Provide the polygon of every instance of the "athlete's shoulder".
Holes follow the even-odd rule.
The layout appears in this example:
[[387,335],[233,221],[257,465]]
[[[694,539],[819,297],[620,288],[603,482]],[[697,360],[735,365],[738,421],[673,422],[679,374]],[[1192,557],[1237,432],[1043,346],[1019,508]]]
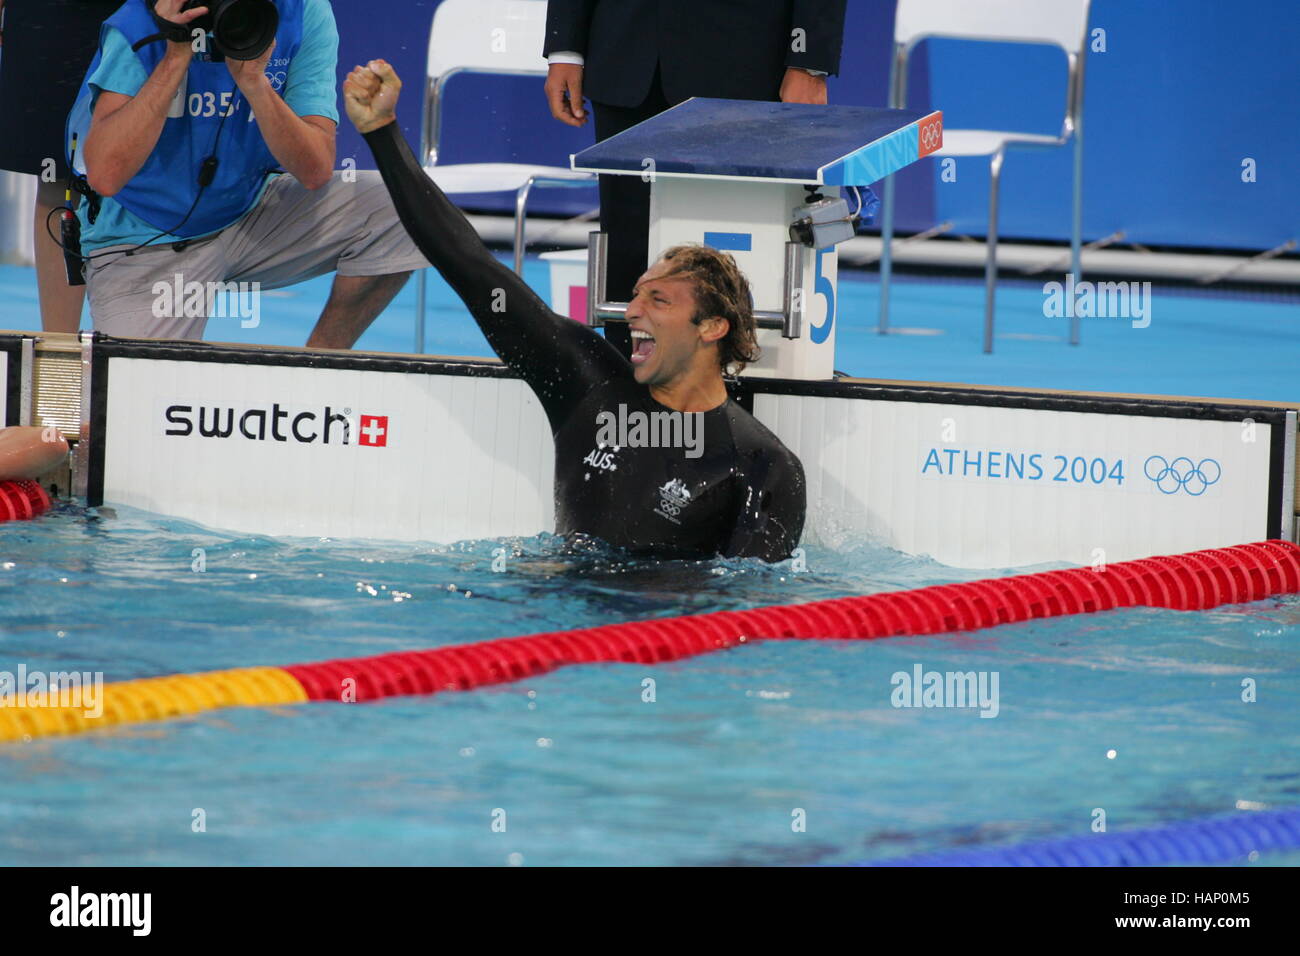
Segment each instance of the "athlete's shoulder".
[[775,464],[787,466],[802,478],[803,468],[798,458],[771,430],[735,401],[731,400],[727,405],[728,417],[737,451],[748,456],[769,458]]
[[805,521],[807,490],[804,469],[797,456],[769,429],[743,408],[732,402],[729,419],[738,459],[735,465],[741,495],[742,509],[727,550],[728,555],[758,557],[766,561],[778,561],[789,557],[799,541]]
[[593,376],[593,383],[589,387],[584,399],[585,403],[596,402],[610,406],[610,411],[615,411],[618,404],[627,405],[629,409],[660,407],[654,401],[646,387],[637,383],[632,376],[615,367],[611,369],[603,370],[603,375]]

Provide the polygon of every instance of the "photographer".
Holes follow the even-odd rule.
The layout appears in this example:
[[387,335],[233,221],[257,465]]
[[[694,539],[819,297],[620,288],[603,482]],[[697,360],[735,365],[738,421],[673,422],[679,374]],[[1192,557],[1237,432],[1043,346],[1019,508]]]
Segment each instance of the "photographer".
[[154,283],[259,283],[254,288],[274,289],[337,270],[331,295],[306,345],[347,349],[389,303],[413,270],[428,265],[404,231],[376,172],[335,171],[337,32],[328,0],[211,0],[206,8],[184,0],[128,0],[106,24],[69,123],[70,134],[90,117],[87,130],[80,130],[87,186],[96,193],[79,207],[90,309],[95,328],[115,335],[201,339],[209,315],[170,299],[162,309]]

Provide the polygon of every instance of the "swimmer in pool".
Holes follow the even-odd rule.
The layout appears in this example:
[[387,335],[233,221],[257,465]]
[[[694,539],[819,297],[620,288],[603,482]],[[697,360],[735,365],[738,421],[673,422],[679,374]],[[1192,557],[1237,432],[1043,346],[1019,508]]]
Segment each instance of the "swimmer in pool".
[[375,59],[346,77],[343,96],[349,117],[370,146],[402,222],[418,247],[463,300],[498,356],[530,385],[546,411],[555,441],[556,524],[558,533],[590,535],[631,551],[663,557],[748,556],[774,562],[789,557],[799,541],[805,518],[805,479],[800,461],[765,427],[728,397],[723,372],[756,359],[755,328],[749,284],[730,255],[704,247],[680,246],[668,250],[639,280],[627,313],[635,347],[630,363],[595,330],[551,311],[519,277],[492,256],[461,212],[424,173],[396,124],[394,112],[401,84],[389,63]]

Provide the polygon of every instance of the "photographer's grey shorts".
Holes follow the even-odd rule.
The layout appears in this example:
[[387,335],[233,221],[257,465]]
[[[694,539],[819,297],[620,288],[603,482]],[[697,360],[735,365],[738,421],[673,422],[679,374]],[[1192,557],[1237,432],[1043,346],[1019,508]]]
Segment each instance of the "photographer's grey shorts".
[[[319,190],[308,190],[289,174],[274,176],[256,206],[239,221],[216,235],[192,241],[179,253],[170,244],[147,247],[129,255],[108,255],[87,263],[87,291],[94,328],[115,336],[203,339],[208,317],[157,316],[155,283],[194,282],[258,282],[262,290],[273,290],[335,271],[341,276],[371,276],[407,272],[430,266],[404,230],[378,171],[335,172],[330,182]],[[229,328],[212,329],[215,340],[237,341],[239,320],[226,318]],[[116,246],[95,250],[95,254],[124,250],[131,246]],[[303,329],[304,342],[311,330]]]

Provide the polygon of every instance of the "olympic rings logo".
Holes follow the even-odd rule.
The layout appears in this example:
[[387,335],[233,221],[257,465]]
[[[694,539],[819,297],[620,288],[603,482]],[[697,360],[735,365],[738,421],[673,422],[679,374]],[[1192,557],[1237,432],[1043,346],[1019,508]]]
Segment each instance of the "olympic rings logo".
[[935,151],[941,147],[943,126],[941,116],[928,123],[923,123],[918,127],[919,147],[919,156],[923,157]]
[[1169,462],[1163,456],[1153,455],[1147,459],[1144,465],[1144,473],[1164,494],[1171,495],[1182,489],[1192,496],[1199,496],[1221,479],[1221,466],[1213,459],[1203,459],[1198,464],[1186,457],[1179,457]]

